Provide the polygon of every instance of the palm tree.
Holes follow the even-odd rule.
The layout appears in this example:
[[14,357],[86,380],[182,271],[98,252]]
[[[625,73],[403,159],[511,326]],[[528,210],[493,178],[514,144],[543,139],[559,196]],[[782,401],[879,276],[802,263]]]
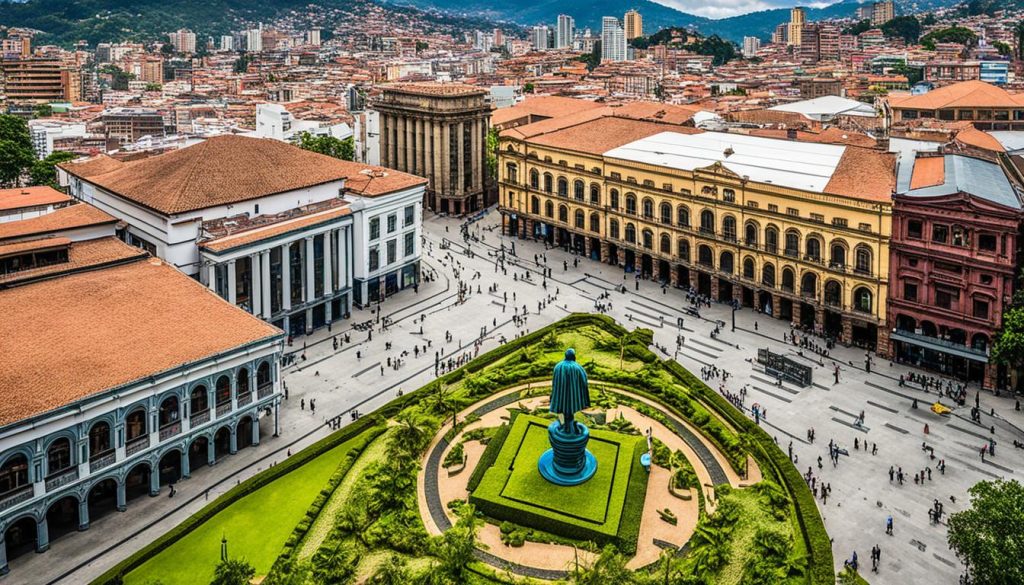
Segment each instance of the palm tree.
[[395,554],[392,554],[379,565],[377,569],[369,579],[368,583],[372,585],[404,585],[410,582],[410,572],[404,559]]
[[424,415],[416,411],[407,409],[396,417],[396,423],[390,431],[388,444],[391,451],[407,450],[412,453],[419,453],[426,445],[430,438],[430,426]]
[[437,572],[455,583],[462,583],[466,566],[473,558],[476,545],[475,537],[477,529],[473,506],[467,505],[462,508],[459,519],[453,527],[446,531],[437,543],[436,555],[440,560]]
[[445,418],[451,414],[453,428],[457,423],[457,404],[451,391],[445,384],[439,382],[437,386],[436,392],[432,395],[430,405],[432,411]]
[[313,568],[312,575],[315,581],[319,583],[332,583],[345,582],[354,570],[354,552],[349,544],[341,543],[328,543],[321,547],[314,555],[312,561]]
[[723,530],[704,526],[698,526],[691,540],[691,551],[690,556],[694,561],[695,574],[711,574],[716,572],[728,562],[729,556],[729,545],[728,538]]

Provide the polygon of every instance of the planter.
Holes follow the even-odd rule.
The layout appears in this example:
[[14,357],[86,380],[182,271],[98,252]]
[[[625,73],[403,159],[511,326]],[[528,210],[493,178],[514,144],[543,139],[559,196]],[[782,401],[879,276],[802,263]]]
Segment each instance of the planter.
[[681,500],[688,501],[692,500],[693,496],[691,487],[684,490],[679,490],[674,487],[670,481],[668,487],[669,491],[671,495]]

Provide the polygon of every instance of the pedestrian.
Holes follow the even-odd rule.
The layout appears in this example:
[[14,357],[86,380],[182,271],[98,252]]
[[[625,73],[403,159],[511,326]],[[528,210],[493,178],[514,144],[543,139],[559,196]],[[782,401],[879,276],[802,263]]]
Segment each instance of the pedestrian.
[[315,414],[315,400],[312,400],[311,398],[310,404],[311,410],[311,414]]
[[169,486],[170,490],[169,494],[169,498],[173,498],[176,492],[176,491],[175,487],[173,483],[170,483]]
[[303,397],[300,402],[300,409],[304,410],[305,404],[305,400]]
[[887,518],[886,523],[886,534],[892,536],[893,534],[893,518],[890,514]]

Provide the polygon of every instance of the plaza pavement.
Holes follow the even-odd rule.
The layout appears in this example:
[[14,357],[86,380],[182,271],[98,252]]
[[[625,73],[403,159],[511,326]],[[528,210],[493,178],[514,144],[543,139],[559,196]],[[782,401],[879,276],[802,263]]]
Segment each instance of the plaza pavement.
[[[377,325],[372,336],[351,329],[352,324],[377,318],[371,310],[354,311],[350,320],[296,341],[287,351],[307,357],[284,371],[290,397],[281,410],[281,436],[273,439],[266,430],[260,446],[223,459],[215,467],[193,471],[192,478],[178,484],[176,497],[141,498],[130,503],[127,511],[94,521],[88,531],[55,540],[49,553],[24,555],[12,561],[8,580],[27,583],[85,583],[176,525],[231,486],[329,433],[326,421],[338,415],[346,425],[352,408],[366,414],[394,397],[399,389],[412,390],[433,379],[434,351],[443,348],[445,357],[471,351],[483,325],[488,328],[480,352],[497,347],[501,335],[511,340],[517,332],[536,329],[576,311],[593,312],[595,296],[627,283],[628,293],[611,292],[611,315],[626,325],[653,328],[656,343],[674,352],[677,332],[676,319],[683,316],[685,344],[678,361],[696,373],[710,363],[732,373],[726,387],[733,392],[748,383],[747,407],[756,401],[768,410],[764,423],[785,451],[791,439],[801,473],[811,464],[819,482],[831,483],[832,495],[821,509],[833,544],[837,568],[856,549],[864,574],[870,570],[869,551],[876,542],[883,550],[879,574],[866,576],[872,584],[956,583],[962,568],[945,543],[945,525],[930,525],[927,511],[936,497],[945,504],[945,517],[967,505],[966,489],[981,479],[1016,478],[1024,456],[1011,445],[1024,423],[1012,400],[981,393],[982,411],[994,408],[998,418],[983,417],[984,428],[965,417],[941,418],[927,410],[936,395],[898,386],[896,378],[910,369],[875,358],[871,374],[863,371],[864,351],[838,347],[830,355],[842,363],[841,384],[833,385],[831,362],[814,366],[814,385],[803,389],[787,384],[780,389],[747,361],[763,346],[788,354],[794,349],[781,340],[789,325],[745,308],[736,313],[737,331],[730,331],[731,310],[723,304],[701,310],[702,319],[684,315],[685,293],[643,280],[635,291],[634,279],[617,268],[584,259],[573,269],[571,254],[533,242],[514,239],[519,266],[508,266],[507,276],[495,271],[494,252],[503,240],[507,247],[513,240],[500,235],[498,215],[493,212],[470,228],[482,238],[467,248],[460,243],[459,220],[433,216],[425,221],[424,268],[437,278],[385,301],[381,313],[393,322],[386,332]],[[888,466],[902,466],[908,477],[930,464],[933,480],[919,487],[910,479],[901,487],[889,483]],[[463,267],[461,278],[471,284],[473,293],[458,305],[458,285],[448,253]],[[545,252],[553,273],[545,291],[532,255]],[[977,452],[995,424],[996,456],[982,463]],[[511,321],[513,291],[518,305],[531,311],[525,327],[517,329]],[[830,438],[849,451],[833,470],[826,453]],[[942,476],[920,447],[925,440],[948,465]],[[877,456],[853,448],[853,438],[878,444]],[[352,340],[334,352],[330,337],[348,332]],[[385,361],[409,350],[402,368],[389,370]],[[717,340],[710,338],[715,319],[727,322]],[[432,347],[415,359],[411,348],[430,341]],[[895,518],[894,536],[884,535],[886,516]],[[512,273],[534,272],[530,281],[513,280]],[[558,298],[538,313],[537,304],[556,293]],[[866,412],[863,428],[852,425],[859,411]],[[816,430],[815,444],[806,442],[806,429]],[[444,238],[454,242],[449,251],[439,249]],[[826,467],[819,473],[815,460],[820,454]],[[309,412],[308,401],[316,400],[316,415]],[[919,409],[910,409],[912,397],[919,397]],[[497,294],[486,291],[492,283],[499,283]],[[445,344],[445,330],[452,332],[453,342]],[[507,290],[510,302],[504,307],[502,295]]]

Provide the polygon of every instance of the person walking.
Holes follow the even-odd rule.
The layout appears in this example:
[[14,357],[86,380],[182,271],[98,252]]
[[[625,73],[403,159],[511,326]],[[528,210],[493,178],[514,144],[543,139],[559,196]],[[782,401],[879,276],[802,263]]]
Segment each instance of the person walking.
[[893,534],[893,518],[890,514],[887,518],[886,523],[886,534],[892,536]]

